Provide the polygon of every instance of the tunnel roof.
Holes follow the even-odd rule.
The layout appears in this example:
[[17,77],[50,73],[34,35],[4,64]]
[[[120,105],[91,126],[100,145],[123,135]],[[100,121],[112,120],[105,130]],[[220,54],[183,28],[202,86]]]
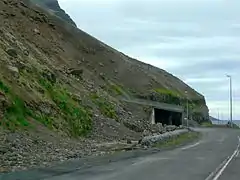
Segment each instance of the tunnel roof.
[[158,101],[153,101],[141,99],[133,98],[135,99],[123,99],[121,100],[127,102],[132,103],[139,104],[143,105],[152,106],[152,107],[164,110],[176,112],[181,112],[181,114],[184,110],[185,109],[181,106],[171,104],[156,102]]

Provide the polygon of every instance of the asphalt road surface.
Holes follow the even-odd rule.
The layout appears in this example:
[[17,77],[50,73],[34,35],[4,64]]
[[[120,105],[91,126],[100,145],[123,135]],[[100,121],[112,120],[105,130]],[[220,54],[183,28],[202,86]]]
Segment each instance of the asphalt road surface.
[[[113,161],[100,161],[94,165],[93,164],[86,167],[78,165],[78,162],[74,162],[63,165],[62,166],[48,169],[43,169],[36,171],[30,171],[17,174],[13,174],[6,176],[0,176],[0,180],[18,179],[18,180],[22,179],[26,180],[31,179],[41,180],[39,179],[50,180],[130,180],[134,179],[141,180],[218,180],[240,180],[240,155],[238,150],[239,142],[240,130],[224,129],[225,128],[212,129],[201,129],[203,135],[200,140],[191,144],[174,149],[155,153],[147,154],[130,158],[124,158]],[[123,156],[119,154],[114,156]]]

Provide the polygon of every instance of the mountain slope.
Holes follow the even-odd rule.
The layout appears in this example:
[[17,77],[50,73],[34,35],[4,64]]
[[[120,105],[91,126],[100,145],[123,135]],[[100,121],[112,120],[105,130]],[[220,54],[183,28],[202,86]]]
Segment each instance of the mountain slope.
[[[181,105],[186,105],[186,90],[193,118],[199,121],[203,121],[208,119],[208,111],[204,97],[175,77],[165,71],[133,59],[111,48],[82,31],[55,17],[45,13],[40,9],[36,7],[28,7],[23,2],[12,1],[1,1],[1,20],[2,28],[1,45],[2,49],[1,68],[1,78],[2,84],[6,83],[15,92],[30,106],[31,110],[42,116],[43,111],[39,108],[39,104],[43,104],[57,114],[51,119],[68,119],[77,118],[72,116],[74,104],[79,101],[79,113],[87,116],[81,120],[88,125],[77,132],[73,132],[72,129],[64,130],[65,132],[76,135],[82,134],[85,128],[89,131],[91,125],[89,113],[84,113],[90,111],[95,112],[93,106],[101,109],[102,103],[106,109],[101,111],[112,111],[110,112],[102,112],[102,114],[111,118],[121,118],[115,113],[114,106],[118,105],[122,109],[122,105],[116,97],[119,96],[130,98],[142,98]],[[58,103],[66,103],[70,106],[62,110]],[[68,102],[62,102],[62,98],[71,98],[72,100]],[[14,73],[18,73],[17,77],[4,75]],[[61,111],[64,113],[64,117],[60,118],[61,115],[56,112]],[[63,127],[62,121],[61,125],[55,125],[57,129]],[[99,101],[106,101],[111,103],[109,104],[104,103]],[[71,124],[71,128],[75,128],[75,124]],[[3,8],[9,8],[7,11]],[[58,99],[55,95],[59,95]]]
[[21,156],[14,154],[4,153],[4,156],[0,156],[0,165],[9,162],[6,157],[16,157],[17,162],[24,162],[30,166],[29,158],[33,161],[33,165],[50,161],[56,161],[69,159],[90,153],[96,153],[96,149],[101,149],[98,143],[126,140],[139,140],[145,131],[152,128],[149,122],[150,107],[133,105],[122,102],[121,98],[129,99],[140,98],[186,106],[187,98],[189,102],[190,115],[197,122],[208,121],[208,109],[203,96],[175,77],[165,71],[131,58],[121,53],[92,37],[63,20],[49,13],[48,9],[44,10],[28,1],[10,0],[1,0],[0,5],[0,118],[0,143],[4,143],[5,149],[18,150]]

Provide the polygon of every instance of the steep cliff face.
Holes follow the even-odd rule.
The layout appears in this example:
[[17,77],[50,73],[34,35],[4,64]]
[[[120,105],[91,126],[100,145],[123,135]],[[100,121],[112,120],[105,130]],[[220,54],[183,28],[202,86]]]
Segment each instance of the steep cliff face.
[[66,21],[75,26],[77,25],[75,23],[71,18],[60,6],[57,0],[30,0],[34,3],[41,6],[42,7],[46,9],[52,13]]

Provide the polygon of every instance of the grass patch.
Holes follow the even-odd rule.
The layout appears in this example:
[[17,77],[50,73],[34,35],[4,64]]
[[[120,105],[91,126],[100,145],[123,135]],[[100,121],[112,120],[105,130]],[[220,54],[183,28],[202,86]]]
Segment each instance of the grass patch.
[[172,90],[160,88],[156,88],[158,89],[154,89],[155,92],[160,94],[167,95],[175,97],[179,97],[180,96],[178,92]]
[[[50,83],[49,81],[43,78],[39,79],[39,83],[46,91],[46,92],[51,98],[55,103],[58,108],[60,109],[63,114],[64,118],[68,124],[69,126],[69,130],[68,131],[71,136],[76,136],[74,137],[85,135],[92,129],[92,116],[91,112],[77,102],[72,99],[67,90],[58,85]],[[52,122],[51,120],[44,118],[39,119],[44,122],[42,123]],[[49,124],[52,126],[55,124]]]
[[26,127],[30,125],[28,121],[27,120],[27,113],[28,109],[25,104],[24,101],[10,91],[10,88],[1,81],[0,82],[0,89],[5,93],[6,97],[11,104],[7,107],[6,107],[3,118],[0,122],[0,125],[7,128],[8,129],[13,131],[19,128]]
[[117,120],[118,120],[117,113],[116,113],[114,105],[112,104],[108,101],[102,97],[99,96],[95,93],[91,95],[91,98],[94,103],[99,107],[101,113],[107,117]]
[[31,110],[28,112],[28,113],[30,117],[34,118],[34,120],[36,120],[42,124],[50,129],[54,129],[54,121],[55,121],[54,117],[45,115],[45,114],[35,112]]
[[115,84],[112,84],[110,87],[112,92],[113,90],[114,94],[119,95],[123,95],[123,91],[121,87]]
[[202,122],[201,125],[203,127],[213,127],[213,124],[210,122]]
[[1,90],[5,93],[9,93],[9,89],[1,80],[0,83],[0,90]]
[[190,142],[198,138],[199,138],[200,134],[201,133],[195,132],[187,132],[189,133],[185,133],[180,135],[176,137],[174,137],[167,141],[158,143],[153,146],[159,148],[164,148],[175,147],[181,145],[185,143]]

